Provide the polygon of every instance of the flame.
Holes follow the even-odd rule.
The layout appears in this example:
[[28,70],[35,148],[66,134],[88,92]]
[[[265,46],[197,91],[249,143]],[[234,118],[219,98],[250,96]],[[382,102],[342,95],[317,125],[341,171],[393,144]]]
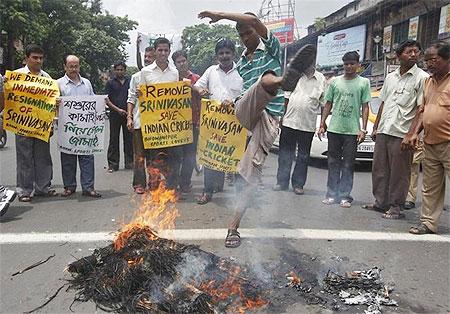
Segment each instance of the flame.
[[239,298],[228,308],[227,313],[238,313],[242,314],[249,310],[264,306],[268,303],[259,296],[254,299],[248,297],[242,292],[241,283],[244,278],[240,276],[241,268],[238,266],[233,266],[229,271],[228,277],[223,283],[219,284],[214,280],[211,280],[200,285],[199,290],[211,296],[214,303],[231,298]]
[[145,259],[141,256],[142,257],[137,257],[133,259],[128,260],[127,262],[130,267],[135,265],[142,264],[144,260]]
[[114,248],[118,250],[122,249],[127,243],[130,238],[136,233],[144,231],[149,240],[154,240],[158,238],[156,231],[175,229],[175,219],[179,216],[179,212],[176,207],[177,195],[175,190],[166,189],[164,176],[155,168],[149,168],[150,182],[150,187],[157,185],[157,188],[153,189],[143,195],[140,207],[135,213],[131,222],[123,226],[118,233],[114,242]]

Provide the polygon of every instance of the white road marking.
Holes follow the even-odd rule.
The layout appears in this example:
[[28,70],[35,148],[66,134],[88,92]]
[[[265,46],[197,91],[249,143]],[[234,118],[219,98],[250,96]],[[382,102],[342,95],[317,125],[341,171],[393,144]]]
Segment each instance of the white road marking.
[[[319,240],[340,240],[363,241],[407,241],[445,243],[450,243],[450,235],[412,235],[406,232],[402,233],[362,231],[344,230],[312,229],[269,229],[265,228],[247,229],[243,228],[239,230],[243,238],[250,239],[297,239],[302,240],[306,239]],[[113,240],[114,234],[110,232],[84,232],[79,233],[0,233],[0,244],[17,244],[70,242],[77,243],[108,241]],[[160,232],[160,236],[177,240],[223,240],[227,231],[226,229],[178,229]]]

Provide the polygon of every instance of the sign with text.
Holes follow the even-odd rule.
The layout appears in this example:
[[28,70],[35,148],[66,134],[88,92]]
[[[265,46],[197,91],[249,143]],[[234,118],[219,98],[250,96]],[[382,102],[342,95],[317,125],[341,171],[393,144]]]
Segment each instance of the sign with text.
[[293,42],[294,42],[294,35],[295,19],[293,18],[286,18],[288,19],[284,19],[276,21],[264,23],[268,30],[270,30],[275,37],[277,37],[281,44],[289,44]]
[[58,144],[60,151],[68,154],[85,155],[97,154],[102,153],[104,148],[105,115],[105,101],[106,95],[87,95],[83,96],[65,96],[61,97],[62,102],[59,107],[58,130]]
[[192,116],[192,106],[190,81],[181,81],[177,82],[162,83],[140,86],[141,95],[139,98],[139,104],[141,127],[142,136],[145,149],[151,149],[177,146],[192,143],[193,139]]
[[5,129],[21,136],[32,137],[48,142],[54,119],[56,112],[56,101],[59,96],[59,89],[56,80],[41,76],[10,71],[6,71],[4,89],[5,108],[3,114],[3,123]]
[[319,36],[317,40],[317,59],[316,64],[321,67],[333,66],[342,64],[342,58],[345,53],[351,51],[357,51],[360,56],[360,61],[364,60],[366,33],[366,25],[361,25],[337,31],[327,34],[324,36]]
[[386,52],[390,52],[391,50],[392,32],[392,25],[390,25],[385,27],[384,26],[383,35],[383,51]]
[[244,153],[247,135],[247,131],[239,122],[236,117],[234,108],[230,107],[221,107],[220,102],[218,101],[202,99],[202,105],[200,123],[200,132],[197,150],[197,159],[199,163],[211,169],[226,172],[236,172],[238,163],[241,159]]

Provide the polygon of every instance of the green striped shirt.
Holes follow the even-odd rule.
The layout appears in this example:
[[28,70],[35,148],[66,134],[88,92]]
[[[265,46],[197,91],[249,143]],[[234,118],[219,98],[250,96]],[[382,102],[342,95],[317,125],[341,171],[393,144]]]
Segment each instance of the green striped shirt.
[[[248,60],[244,52],[237,64],[237,69],[244,82],[243,87],[244,92],[250,88],[261,76],[266,70],[273,70],[279,77],[282,74],[280,57],[281,49],[280,43],[276,37],[269,31],[268,32],[267,39],[261,38],[261,42],[255,51],[252,60]],[[273,116],[282,116],[285,108],[284,103],[284,97],[283,93],[280,89],[277,95],[272,99],[266,107],[267,112]]]

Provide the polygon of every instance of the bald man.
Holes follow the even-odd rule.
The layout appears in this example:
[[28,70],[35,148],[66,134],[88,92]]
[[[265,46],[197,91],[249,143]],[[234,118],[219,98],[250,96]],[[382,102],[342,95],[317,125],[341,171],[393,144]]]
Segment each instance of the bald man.
[[[64,189],[62,196],[67,197],[75,193],[77,185],[76,177],[77,159],[79,163],[81,175],[80,175],[82,191],[82,195],[84,196],[97,198],[102,196],[94,189],[94,155],[84,155],[68,154],[61,151],[61,164]],[[80,76],[80,63],[79,58],[73,55],[67,55],[64,60],[64,65],[65,75],[57,80],[59,87],[61,96],[71,96],[94,95],[94,92],[91,84],[89,80]],[[64,110],[63,106],[60,110]]]

